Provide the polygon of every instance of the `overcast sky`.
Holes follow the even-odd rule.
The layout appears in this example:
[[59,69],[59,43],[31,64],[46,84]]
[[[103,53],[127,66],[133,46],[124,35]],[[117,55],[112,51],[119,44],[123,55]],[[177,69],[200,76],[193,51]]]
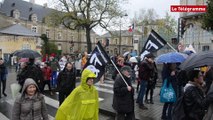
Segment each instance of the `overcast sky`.
[[[170,11],[170,5],[177,5],[179,4],[179,0],[129,0],[129,3],[126,5],[125,5],[124,9],[126,9],[128,16],[128,18],[133,18],[135,12],[137,12],[141,9],[145,9],[146,10],[150,8],[154,8],[157,13],[161,18],[164,17],[166,12],[168,12],[170,15],[175,17],[176,20],[179,16],[179,13],[171,12]],[[44,3],[50,3],[53,0],[35,0],[35,3],[38,4],[43,5]],[[30,0],[26,0],[24,1],[28,1]],[[48,5],[52,6],[50,4],[47,5],[50,6]],[[0,0],[0,1],[4,1],[2,0]]]

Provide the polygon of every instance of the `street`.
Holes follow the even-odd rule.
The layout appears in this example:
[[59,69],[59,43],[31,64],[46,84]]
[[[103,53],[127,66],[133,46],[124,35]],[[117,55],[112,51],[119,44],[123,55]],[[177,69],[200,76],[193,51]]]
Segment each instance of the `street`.
[[[2,98],[0,100],[0,116],[1,120],[9,120],[11,118],[12,108],[14,103],[14,99],[12,97],[10,88],[10,84],[17,82],[16,79],[16,73],[14,68],[8,68],[9,72],[7,80],[7,85],[6,89],[7,97],[4,97],[2,94]],[[44,94],[45,96],[45,100],[47,107],[48,111],[48,115],[50,119],[50,120],[54,120],[54,117],[55,115],[59,104],[58,99],[58,93],[55,93],[55,94],[51,96],[48,92],[47,90]],[[110,116],[109,116],[99,113],[99,119],[102,120],[111,120],[114,119]],[[76,83],[79,84],[79,83],[80,82]]]
[[[99,112],[99,119],[102,120],[113,120],[115,116],[115,112],[112,108],[112,104],[113,90],[112,91],[114,81],[105,79],[104,84],[96,83],[95,86],[99,93],[99,99],[100,103]],[[9,72],[7,81],[7,85],[6,89],[7,97],[2,96],[0,100],[0,116],[1,120],[8,120],[11,118],[12,108],[14,103],[14,99],[12,97],[10,88],[10,84],[15,83],[16,81],[16,73],[14,68],[8,68]],[[160,120],[160,118],[162,111],[163,104],[159,102],[159,95],[160,87],[156,87],[154,94],[154,103],[156,104],[148,104],[146,105],[149,109],[145,111],[140,109],[139,110],[138,104],[135,104],[135,114],[137,119],[140,120],[140,119],[147,120]],[[59,104],[58,99],[58,95],[57,91],[54,95],[50,95],[49,91],[44,91],[46,106],[47,104],[48,113],[50,120],[54,120],[55,115]],[[134,83],[132,87],[136,88],[136,83]],[[136,92],[134,97],[137,98],[137,92]],[[76,84],[77,86],[80,82],[78,80]],[[47,88],[47,86],[44,87]]]

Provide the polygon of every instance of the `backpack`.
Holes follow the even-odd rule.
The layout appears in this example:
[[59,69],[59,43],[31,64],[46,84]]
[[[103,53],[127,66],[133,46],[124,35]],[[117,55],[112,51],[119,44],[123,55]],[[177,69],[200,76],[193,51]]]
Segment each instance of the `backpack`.
[[184,95],[181,95],[174,104],[172,111],[172,120],[185,120],[186,119],[186,115],[184,109]]

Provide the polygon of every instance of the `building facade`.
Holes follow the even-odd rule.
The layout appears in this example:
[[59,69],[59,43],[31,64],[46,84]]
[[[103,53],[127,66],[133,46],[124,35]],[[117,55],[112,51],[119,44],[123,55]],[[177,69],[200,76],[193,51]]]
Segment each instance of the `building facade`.
[[[75,52],[79,53],[85,51],[87,47],[86,38],[86,34],[84,29],[75,30],[71,30],[66,28],[62,25],[56,26],[50,26],[46,23],[45,22],[45,17],[51,14],[52,9],[47,7],[47,3],[43,6],[35,4],[35,0],[30,0],[32,1],[28,2],[21,0],[4,0],[0,5],[0,29],[10,26],[14,24],[19,24],[38,34],[46,34],[50,41],[50,42],[54,42],[58,47],[58,50],[66,54],[70,54]],[[94,32],[92,30],[91,35],[91,40],[94,45],[99,36]],[[0,48],[2,54],[8,54],[12,52],[13,51],[8,51],[2,48]],[[39,50],[41,45],[35,44],[38,46],[34,47],[30,48],[34,50]],[[3,44],[1,43],[3,39],[8,38],[0,34],[1,39],[0,44]],[[38,36],[36,40],[37,41],[41,41],[41,40]],[[18,42],[19,41],[14,40],[14,44]],[[22,48],[17,48],[17,50],[20,49],[24,49]],[[24,44],[25,42],[21,43],[19,44]],[[6,47],[10,47],[12,46],[8,46]],[[43,42],[38,42],[41,43]]]
[[[213,50],[213,31],[208,30],[209,28],[202,29],[202,15],[205,13],[196,13],[190,12],[180,13],[179,23],[182,28],[182,33],[180,36],[180,40],[183,42],[184,46],[188,46],[191,44],[197,52],[204,51]],[[182,5],[207,5],[207,0],[181,0],[180,3]]]
[[109,33],[109,32],[101,36],[102,39],[108,39],[109,41],[109,45],[110,46],[106,47],[106,51],[111,55],[116,55],[120,54],[121,55],[128,51],[135,50],[139,51],[139,42],[141,41],[142,37],[142,33],[141,33],[137,31],[130,32],[127,30],[123,30],[119,31],[111,31],[111,33]]

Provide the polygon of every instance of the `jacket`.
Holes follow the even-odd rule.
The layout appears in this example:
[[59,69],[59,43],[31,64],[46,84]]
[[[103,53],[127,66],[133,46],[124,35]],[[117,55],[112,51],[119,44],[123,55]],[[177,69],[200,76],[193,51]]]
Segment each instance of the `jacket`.
[[43,77],[44,75],[44,80],[51,80],[52,71],[50,67],[44,67],[43,69],[42,67]]
[[[133,91],[128,91],[126,84],[125,84],[120,75],[118,75],[115,80],[115,82],[113,88],[114,93],[113,98],[113,105],[112,105],[115,110],[120,113],[128,113],[134,111],[134,89],[131,90]],[[127,78],[127,77],[123,75],[125,80],[126,80],[127,84],[133,88],[131,84],[131,82],[130,78]]]
[[150,63],[146,60],[145,60],[142,62],[141,63],[139,66],[139,76],[140,80],[147,80],[148,81],[152,76],[154,72],[154,64]]
[[[39,93],[39,89],[37,85],[33,79],[29,78],[25,80],[25,82],[23,87],[21,95],[19,95],[16,99],[13,107],[12,118],[11,120],[48,120],[48,115],[46,106],[43,95]],[[32,84],[36,85],[37,91],[33,97],[31,98],[28,97],[25,91],[28,86]]]
[[209,106],[207,112],[204,117],[203,120],[213,120],[213,101],[212,103],[213,99],[213,85],[212,83],[206,97],[211,101]]
[[66,68],[64,70],[60,72],[57,79],[58,81],[58,87],[59,91],[67,91],[71,92],[75,87],[76,79],[75,71],[73,67],[69,72]]
[[203,116],[204,118],[205,110],[206,110],[208,105],[209,105],[209,100],[205,98],[204,99],[204,95],[203,91],[199,87],[192,83],[188,83],[186,86],[184,94],[184,108],[186,116],[186,119],[189,120],[202,120]]
[[98,93],[96,89],[93,85],[91,86],[87,85],[87,83],[86,82],[88,77],[95,77],[96,75],[91,71],[87,69],[85,69],[82,73],[81,80],[81,84],[76,88],[72,91],[72,92],[65,100],[58,109],[56,115],[56,120],[98,120],[99,104],[98,97]]

